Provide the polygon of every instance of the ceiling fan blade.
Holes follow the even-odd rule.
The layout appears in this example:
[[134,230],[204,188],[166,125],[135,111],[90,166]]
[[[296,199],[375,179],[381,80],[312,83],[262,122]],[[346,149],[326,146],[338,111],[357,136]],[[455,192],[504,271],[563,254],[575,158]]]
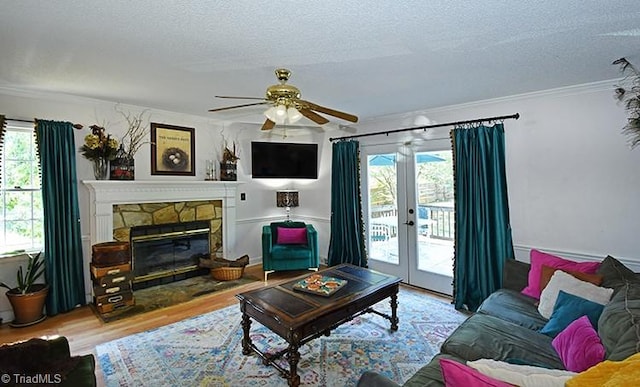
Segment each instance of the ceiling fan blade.
[[261,102],[245,104],[231,106],[219,108],[211,109],[207,110],[210,112],[222,111],[232,109],[243,107],[268,104],[270,102],[268,102],[264,101],[266,102]]
[[300,108],[299,110],[302,115],[308,118],[318,124],[321,125],[325,124],[329,122],[329,120],[324,117],[321,116],[312,111],[307,108]]
[[230,96],[220,96],[216,95],[215,98],[234,99],[246,99],[261,100],[265,100],[265,98],[263,97],[248,97]]
[[308,101],[299,101],[310,109],[326,114],[348,121],[356,123],[358,121],[358,117],[354,115],[347,113],[328,108],[312,103]]
[[261,130],[265,131],[270,130],[275,126],[275,122],[272,121],[268,119],[266,119],[261,129]]

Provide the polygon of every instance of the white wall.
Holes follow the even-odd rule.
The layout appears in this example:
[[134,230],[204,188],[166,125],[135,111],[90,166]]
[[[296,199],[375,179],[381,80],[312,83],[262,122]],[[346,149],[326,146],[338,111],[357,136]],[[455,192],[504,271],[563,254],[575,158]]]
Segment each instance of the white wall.
[[[591,259],[600,260],[609,254],[628,264],[636,271],[640,271],[640,239],[637,235],[640,228],[640,149],[630,150],[621,130],[626,120],[626,114],[622,106],[618,106],[613,96],[614,81],[554,90],[470,104],[386,117],[364,123],[359,127],[371,131],[377,131],[416,126],[413,119],[422,114],[437,123],[441,123],[520,113],[520,120],[505,120],[506,144],[506,162],[511,222],[517,259],[528,261],[529,248],[537,248],[579,260]],[[412,141],[448,137],[449,128],[433,129],[425,133],[421,131],[409,134],[361,138],[362,144]]]
[[[152,122],[195,128],[196,146],[196,176],[152,176],[150,164],[150,146],[144,145],[135,157],[135,180],[204,180],[206,159],[219,159],[224,137],[229,141],[236,141],[240,148],[239,155],[238,180],[242,182],[238,191],[246,194],[246,201],[237,200],[237,245],[230,249],[241,254],[249,254],[252,263],[261,262],[261,226],[271,221],[284,219],[284,211],[275,206],[275,189],[294,188],[300,190],[300,207],[292,209],[293,218],[313,223],[318,228],[321,258],[325,259],[328,246],[330,144],[324,140],[324,133],[313,130],[288,130],[286,139],[281,131],[274,130],[271,134],[260,132],[260,125],[228,123],[210,118],[150,109],[147,115]],[[97,124],[106,128],[108,132],[119,138],[126,130],[126,121],[115,109],[116,103],[59,95],[31,94],[4,90],[0,90],[0,113],[9,118],[30,119],[36,118],[52,120],[69,121],[85,125],[85,129],[75,132],[76,147],[81,145],[90,125]],[[260,179],[252,180],[250,176],[250,140],[286,142],[318,142],[321,155],[318,180]],[[89,227],[89,192],[80,182],[78,187],[85,270],[85,286],[88,299],[92,293],[88,266],[91,258]],[[0,280],[14,285],[17,267],[26,261],[24,257],[0,259]],[[77,159],[78,181],[94,179],[90,162],[78,154]],[[13,318],[10,305],[5,296],[0,298],[0,317],[7,321]],[[137,114],[143,111],[144,107],[121,105],[120,110]]]
[[[636,235],[640,229],[640,149],[631,151],[620,131],[626,120],[624,109],[615,103],[612,81],[464,105],[378,118],[363,122],[358,127],[358,133],[415,126],[414,118],[421,114],[439,123],[515,113],[521,113],[521,119],[505,121],[510,213],[517,258],[527,262],[529,248],[534,247],[578,260],[601,259],[609,253],[640,272],[640,239]],[[327,139],[347,134],[334,131],[324,133],[314,130],[297,131],[289,130],[285,139],[282,132],[261,133],[258,125],[225,123],[209,118],[155,110],[150,110],[150,121],[196,128],[196,177],[171,177],[176,180],[204,180],[205,159],[215,158],[222,145],[221,129],[226,137],[240,144],[239,180],[245,182],[238,190],[246,194],[246,201],[238,201],[237,214],[238,246],[233,250],[250,255],[253,263],[261,259],[260,234],[262,225],[284,217],[283,211],[275,206],[275,189],[294,188],[300,190],[300,207],[291,210],[293,218],[313,223],[318,230],[321,258],[326,259],[329,241],[331,144]],[[57,95],[32,95],[0,90],[0,113],[12,118],[65,120],[86,125],[97,123],[117,136],[125,132],[124,120],[114,109],[114,103]],[[266,141],[317,142],[321,153],[319,180],[250,179],[250,143],[251,139]],[[449,128],[409,134],[360,138],[361,144],[419,141],[447,137]],[[165,180],[166,176],[150,176],[150,148],[146,145],[136,156],[136,180]],[[90,259],[88,228],[88,191],[81,185],[79,191],[82,230],[86,265]],[[19,259],[0,260],[0,280],[13,282]],[[79,155],[77,162],[79,180],[93,179],[90,163]],[[11,309],[6,297],[0,297],[0,318],[11,319]],[[76,145],[80,145],[87,129],[76,133]],[[143,107],[121,106],[125,111],[140,112]],[[87,271],[87,294],[91,290]]]

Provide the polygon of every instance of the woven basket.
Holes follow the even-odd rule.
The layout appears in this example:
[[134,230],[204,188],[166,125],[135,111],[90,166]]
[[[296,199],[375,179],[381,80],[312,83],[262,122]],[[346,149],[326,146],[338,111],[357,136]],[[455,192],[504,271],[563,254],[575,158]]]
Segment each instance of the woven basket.
[[226,267],[212,268],[210,272],[212,276],[215,280],[224,281],[235,280],[241,278],[243,275],[244,270],[244,266],[242,267]]

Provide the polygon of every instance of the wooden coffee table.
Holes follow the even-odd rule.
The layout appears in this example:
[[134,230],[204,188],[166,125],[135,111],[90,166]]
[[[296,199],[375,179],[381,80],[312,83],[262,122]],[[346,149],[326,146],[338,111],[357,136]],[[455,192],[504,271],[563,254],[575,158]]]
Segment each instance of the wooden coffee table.
[[[342,264],[316,273],[321,275],[346,280],[346,284],[329,297],[294,290],[293,285],[300,280],[309,277],[309,273],[282,284],[270,286],[236,295],[239,300],[242,313],[242,326],[243,330],[242,353],[247,356],[253,351],[261,357],[264,363],[274,366],[288,381],[289,386],[299,386],[300,378],[297,372],[297,365],[300,358],[299,347],[322,335],[329,335],[331,330],[348,321],[364,313],[375,313],[391,321],[391,331],[397,331],[399,320],[397,316],[397,297],[399,289],[400,278],[348,264]],[[252,343],[250,335],[251,319],[255,320],[283,338],[288,343],[287,347],[274,354],[263,353]],[[374,310],[370,306],[390,297],[391,316]],[[289,364],[288,370],[274,361],[284,355]]]

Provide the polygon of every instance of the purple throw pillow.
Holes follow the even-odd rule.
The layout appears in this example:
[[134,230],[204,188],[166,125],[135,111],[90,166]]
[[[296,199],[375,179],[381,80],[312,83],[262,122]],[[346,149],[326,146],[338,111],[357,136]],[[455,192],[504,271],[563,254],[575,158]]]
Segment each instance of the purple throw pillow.
[[277,227],[277,244],[307,244],[307,232],[306,228],[295,228]]
[[537,299],[539,299],[542,291],[540,286],[542,267],[544,265],[558,269],[576,271],[590,274],[594,274],[600,266],[600,262],[575,262],[556,256],[538,251],[539,250],[532,249],[530,253],[530,262],[531,264],[528,276],[528,286],[523,289],[521,293]]
[[580,373],[603,361],[605,357],[605,349],[598,335],[587,316],[582,316],[571,323],[552,340],[552,345],[558,354],[564,365],[567,370]]
[[511,384],[489,377],[470,367],[455,361],[447,359],[440,359],[439,361],[444,381],[446,387],[499,387],[513,387]]

